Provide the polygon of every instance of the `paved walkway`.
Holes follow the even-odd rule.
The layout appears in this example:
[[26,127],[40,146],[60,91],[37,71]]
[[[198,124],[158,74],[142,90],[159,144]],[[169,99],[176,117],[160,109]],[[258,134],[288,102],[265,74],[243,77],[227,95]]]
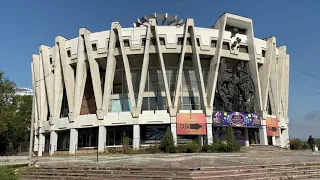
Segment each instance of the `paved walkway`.
[[[235,153],[205,153],[183,154],[147,154],[125,155],[118,155],[114,154],[110,155],[99,155],[99,164],[107,166],[117,166],[121,165],[140,166],[179,166],[193,168],[211,166],[227,166],[250,165],[284,164],[290,163],[313,162],[320,162],[320,153],[316,154],[313,154],[309,151],[274,151],[268,152],[261,151],[257,152]],[[37,160],[37,164],[53,164],[57,163],[80,164],[96,163],[96,156],[92,154],[87,156],[66,156],[44,157],[34,157],[33,161]],[[7,157],[0,157],[0,165],[4,165],[25,163],[29,163],[28,157],[24,156]],[[9,162],[5,162],[7,158]]]

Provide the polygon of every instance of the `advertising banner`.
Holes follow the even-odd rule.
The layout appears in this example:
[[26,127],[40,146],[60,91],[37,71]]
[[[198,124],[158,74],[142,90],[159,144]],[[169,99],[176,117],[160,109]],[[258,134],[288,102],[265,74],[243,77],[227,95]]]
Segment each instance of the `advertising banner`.
[[[224,141],[228,140],[227,139],[227,127],[225,126],[221,126],[223,127],[213,127],[213,136],[217,139]],[[245,132],[244,128],[234,127],[233,126],[234,137],[235,141],[236,141],[243,146],[245,145]]]
[[274,118],[267,118],[266,120],[267,136],[280,136],[279,125],[278,123],[278,119]]
[[220,111],[213,113],[213,117],[212,115],[213,121],[213,125],[216,126],[227,126],[231,125],[233,127],[242,127],[257,128],[261,126],[261,116],[256,114],[250,113],[230,112],[218,112]]
[[206,135],[206,119],[205,114],[201,113],[178,113],[177,116],[177,135]]

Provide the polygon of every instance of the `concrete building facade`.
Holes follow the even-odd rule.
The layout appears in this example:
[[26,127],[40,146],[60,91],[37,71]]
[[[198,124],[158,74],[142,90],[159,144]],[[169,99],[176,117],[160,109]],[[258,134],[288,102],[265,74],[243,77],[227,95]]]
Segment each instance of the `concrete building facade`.
[[[168,14],[156,14],[140,18],[131,28],[123,28],[119,22],[112,22],[110,30],[99,32],[92,32],[82,27],[77,38],[69,39],[59,36],[55,38],[55,46],[49,47],[41,44],[39,54],[33,55],[31,64],[34,96],[35,130],[34,150],[41,156],[43,152],[54,154],[60,151],[68,151],[73,154],[83,149],[97,148],[101,152],[107,148],[121,146],[125,137],[131,138],[134,150],[158,142],[167,128],[171,129],[176,144],[184,143],[199,138],[204,143],[211,144],[214,137],[223,139],[226,126],[233,125],[236,139],[247,147],[251,144],[272,145],[287,147],[289,138],[288,122],[289,55],[286,51],[286,46],[276,46],[276,37],[262,39],[255,38],[251,19],[227,13],[221,16],[211,28],[195,27],[193,19],[188,18],[184,21]],[[267,125],[268,118],[274,120],[272,126]],[[279,133],[270,136],[271,131]]]

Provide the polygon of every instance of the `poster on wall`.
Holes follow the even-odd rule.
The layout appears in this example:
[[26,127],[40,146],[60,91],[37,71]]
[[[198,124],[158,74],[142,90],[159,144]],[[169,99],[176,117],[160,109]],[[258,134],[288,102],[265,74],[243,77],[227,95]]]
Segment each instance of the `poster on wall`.
[[246,127],[257,128],[261,126],[261,116],[256,114],[250,113],[230,112],[221,112],[220,111],[213,113],[213,117],[212,115],[213,121],[213,125],[216,126],[227,126],[231,125],[233,127]]
[[280,136],[279,126],[278,121],[278,119],[274,118],[270,118],[272,117],[266,119],[267,137],[268,136]]
[[178,113],[177,116],[177,135],[206,135],[206,119],[205,114],[201,113]]
[[[227,133],[227,127],[225,126],[221,126],[223,127],[213,127],[213,137],[222,141],[226,141]],[[233,129],[234,135],[234,139],[243,146],[245,145],[245,135],[244,128],[235,127],[231,128]]]

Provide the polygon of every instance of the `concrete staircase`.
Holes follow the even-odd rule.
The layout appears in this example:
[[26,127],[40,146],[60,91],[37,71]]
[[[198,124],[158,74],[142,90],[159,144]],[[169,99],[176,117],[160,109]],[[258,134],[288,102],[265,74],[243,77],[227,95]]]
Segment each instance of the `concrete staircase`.
[[256,145],[251,145],[248,147],[242,147],[241,151],[246,152],[251,152],[260,151],[258,152],[265,151],[265,152],[269,151],[273,152],[274,151],[286,151],[287,149],[276,146],[272,146]]
[[35,180],[39,179],[58,180],[93,180],[91,179],[97,180],[108,179],[112,180],[119,179],[135,180],[158,179],[168,179],[185,180],[190,179],[204,180],[208,179],[213,180],[247,180],[251,179],[268,180],[303,179],[311,179],[313,178],[320,179],[320,163],[302,163],[300,164],[279,164],[260,166],[256,165],[213,167],[204,167],[192,169],[180,167],[101,167],[103,166],[97,167],[94,165],[78,166],[74,165],[70,167],[66,166],[55,165],[34,167],[29,169],[23,173],[22,180]]

